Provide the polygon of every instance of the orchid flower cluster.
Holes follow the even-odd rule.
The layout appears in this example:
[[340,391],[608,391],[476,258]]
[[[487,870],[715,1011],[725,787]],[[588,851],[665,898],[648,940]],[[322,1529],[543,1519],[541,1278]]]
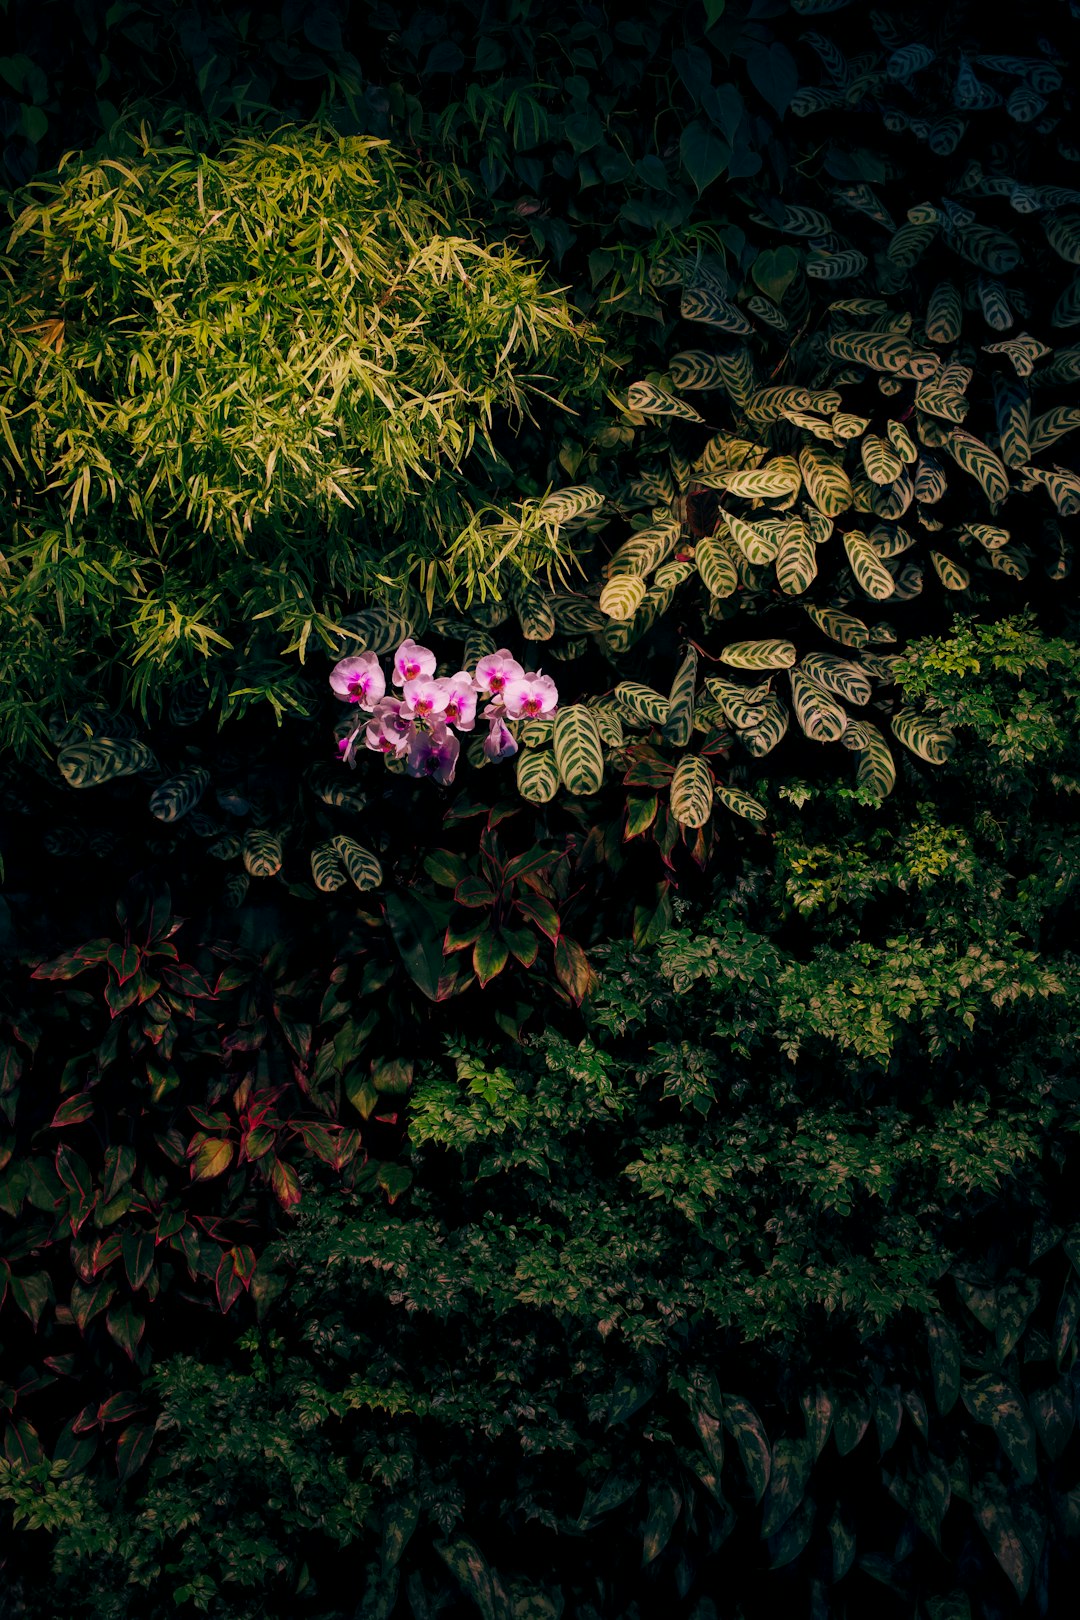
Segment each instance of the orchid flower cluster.
[[466,669],[449,676],[436,676],[436,654],[407,638],[394,655],[392,682],[399,694],[387,695],[386,676],[374,651],[344,658],[331,670],[330,685],[340,699],[358,706],[363,714],[337,743],[344,761],[351,764],[361,736],[367,749],[403,760],[410,776],[428,776],[445,785],[453,782],[460,750],[459,733],[469,733],[476,728],[478,700],[486,703],[478,718],[489,725],[482,752],[492,762],[512,757],[519,746],[506,722],[553,713],[559,700],[555,681],[539,672],[528,674],[505,647],[480,658],[472,675]]

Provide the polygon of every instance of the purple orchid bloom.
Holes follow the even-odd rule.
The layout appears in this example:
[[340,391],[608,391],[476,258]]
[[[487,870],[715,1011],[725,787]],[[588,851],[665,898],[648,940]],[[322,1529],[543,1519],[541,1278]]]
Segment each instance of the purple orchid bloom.
[[346,701],[359,704],[363,709],[370,711],[385,692],[385,676],[375,653],[366,652],[357,656],[348,657],[339,661],[332,670],[329,678],[332,689],[338,697]]
[[467,732],[474,729],[477,704],[477,693],[472,677],[464,669],[451,676],[441,678],[438,683],[445,696],[445,703],[440,715],[444,722],[454,726],[459,731]]
[[408,715],[403,713],[400,700],[384,697],[376,704],[372,717],[366,724],[366,747],[371,750],[400,757],[405,753],[415,729]]
[[402,689],[402,711],[417,721],[427,721],[442,718],[449,695],[445,689],[445,682],[436,679],[428,674],[406,681]]
[[521,675],[507,682],[502,698],[510,718],[531,717],[553,712],[558,705],[558,692],[554,680],[538,672]]
[[488,697],[501,697],[509,681],[520,678],[524,673],[522,666],[514,660],[508,649],[502,648],[481,658],[476,666],[476,686],[481,693]]
[[438,722],[429,730],[423,731],[415,730],[408,746],[407,769],[409,774],[416,777],[427,776],[444,785],[450,784],[454,778],[460,745],[457,737],[442,723]]
[[505,722],[504,711],[500,705],[494,713],[490,709],[486,716],[489,722],[489,734],[482,744],[484,755],[493,762],[512,757],[518,750],[517,743]]
[[395,655],[393,684],[400,687],[421,676],[430,676],[434,674],[437,662],[435,654],[408,637],[399,647]]

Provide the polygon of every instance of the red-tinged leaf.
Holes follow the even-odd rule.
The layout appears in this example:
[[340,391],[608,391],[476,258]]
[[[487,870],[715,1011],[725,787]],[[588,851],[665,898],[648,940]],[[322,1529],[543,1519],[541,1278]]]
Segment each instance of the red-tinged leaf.
[[60,1377],[70,1377],[75,1375],[79,1360],[78,1356],[73,1352],[43,1358],[43,1364]]
[[118,1233],[114,1233],[105,1238],[97,1241],[91,1247],[91,1270],[95,1276],[112,1264],[120,1255],[122,1251],[122,1236]]
[[105,999],[113,1016],[125,1011],[138,1000],[140,984],[138,977],[133,977],[123,984],[111,979],[106,987]]
[[88,1166],[81,1156],[64,1144],[57,1149],[55,1159],[56,1171],[64,1187],[82,1203],[88,1203],[92,1201],[94,1189],[92,1176]]
[[182,1229],[186,1223],[186,1216],[183,1211],[177,1210],[164,1212],[159,1220],[156,1232],[156,1240],[159,1244],[177,1235]]
[[125,1484],[145,1463],[152,1447],[155,1431],[154,1426],[148,1424],[130,1425],[120,1436],[117,1443],[117,1470],[120,1482]]
[[447,928],[443,943],[444,956],[472,946],[486,925],[486,919],[481,917],[474,922],[460,928],[451,923]]
[[136,1311],[130,1302],[126,1302],[118,1308],[107,1313],[106,1324],[109,1334],[133,1362],[145,1329],[145,1321]]
[[530,968],[535,962],[538,954],[539,946],[536,936],[529,929],[514,929],[503,927],[503,936],[512,954],[523,967]]
[[145,1408],[145,1404],[132,1392],[124,1391],[113,1395],[99,1406],[96,1418],[100,1424],[124,1421]]
[[80,1436],[75,1434],[70,1423],[62,1430],[54,1448],[53,1461],[66,1463],[65,1478],[69,1479],[83,1471],[93,1459],[98,1449],[98,1436],[96,1431]]
[[51,1122],[51,1128],[60,1128],[85,1122],[93,1115],[95,1107],[94,1098],[88,1094],[84,1093],[70,1098],[59,1106]]
[[554,864],[559,857],[557,853],[535,848],[509,860],[504,870],[504,881],[528,881],[530,877],[539,876]]
[[6,1298],[11,1274],[10,1267],[6,1260],[0,1260],[0,1307],[1,1309]]
[[559,915],[549,901],[537,895],[515,899],[514,908],[520,915],[533,924],[554,944],[558,939],[561,925]]
[[454,890],[454,898],[457,903],[468,908],[490,907],[494,904],[496,897],[494,889],[480,877],[468,876],[460,881]]
[[30,1465],[41,1462],[44,1456],[43,1449],[37,1431],[26,1418],[15,1418],[5,1428],[3,1445],[5,1454],[9,1462],[18,1465]]
[[376,1168],[376,1182],[386,1192],[389,1204],[393,1204],[411,1184],[413,1178],[411,1170],[406,1166],[382,1161]]
[[377,1122],[392,1125],[397,1125],[400,1116],[396,1111],[389,1113],[380,1113],[373,1116]]
[[13,1044],[5,1042],[0,1044],[0,1095],[9,1093],[20,1079],[24,1068],[24,1059]]
[[188,1148],[188,1155],[191,1160],[191,1180],[196,1181],[212,1179],[227,1170],[233,1159],[233,1146],[229,1141],[197,1133]]
[[140,971],[135,980],[137,991],[136,998],[139,1004],[144,1004],[156,995],[161,988],[161,980],[144,971]]
[[294,1057],[301,1063],[306,1063],[311,1050],[314,1030],[310,1024],[293,1018],[284,1012],[279,1012],[275,1007],[275,1014],[284,1039]]
[[122,1250],[125,1270],[129,1283],[133,1290],[143,1288],[153,1269],[157,1236],[152,1232],[138,1232],[125,1235],[122,1241]]
[[70,1301],[71,1314],[81,1333],[85,1332],[87,1325],[92,1318],[108,1306],[116,1292],[115,1284],[107,1279],[102,1280],[90,1286],[75,1282],[72,1287]]
[[486,928],[479,936],[473,948],[473,967],[482,988],[503,970],[509,957],[509,948],[502,936],[491,928]]
[[271,1170],[271,1186],[283,1209],[288,1210],[300,1201],[301,1193],[298,1179],[292,1167],[275,1158]]
[[661,787],[667,784],[674,773],[675,767],[654,749],[647,745],[640,745],[635,751],[630,765],[623,779],[623,786]]
[[488,812],[487,823],[488,830],[492,830],[505,820],[519,813],[521,808],[520,804],[515,801],[503,800],[492,806]]
[[351,1163],[361,1149],[362,1145],[362,1134],[360,1130],[353,1127],[343,1127],[338,1140],[338,1158],[334,1168],[339,1170]]
[[211,1134],[219,1134],[228,1130],[230,1122],[227,1114],[222,1111],[212,1112],[194,1105],[190,1105],[188,1111],[202,1130]]
[[460,855],[445,849],[438,849],[428,854],[424,861],[424,868],[433,881],[443,887],[454,888],[468,872],[464,858]]
[[49,961],[41,963],[33,970],[31,977],[40,980],[69,980],[81,974],[95,963],[86,959],[85,955],[80,952],[69,952]]
[[122,986],[139,971],[142,953],[137,945],[131,944],[124,946],[113,944],[107,948],[106,960],[116,975],[117,982]]
[[247,1245],[235,1245],[231,1251],[235,1273],[245,1288],[249,1287],[257,1265],[257,1257],[253,1248]]
[[276,1139],[276,1131],[267,1125],[257,1125],[245,1133],[242,1138],[240,1151],[241,1157],[253,1163],[273,1149]]
[[657,795],[629,795],[626,802],[626,829],[623,836],[626,842],[645,833],[652,825],[656,818],[658,803]]
[[222,1256],[217,1269],[215,1280],[215,1290],[219,1307],[223,1315],[227,1313],[243,1291],[243,1285],[235,1270],[231,1252]]
[[555,947],[555,966],[557,978],[578,1006],[598,980],[582,948],[577,942],[565,935],[561,935]]
[[99,1406],[92,1402],[83,1407],[76,1417],[72,1421],[70,1427],[72,1434],[79,1435],[96,1430],[99,1426]]
[[328,1164],[334,1165],[337,1157],[337,1128],[314,1123],[298,1124],[292,1127],[302,1138],[308,1151]]

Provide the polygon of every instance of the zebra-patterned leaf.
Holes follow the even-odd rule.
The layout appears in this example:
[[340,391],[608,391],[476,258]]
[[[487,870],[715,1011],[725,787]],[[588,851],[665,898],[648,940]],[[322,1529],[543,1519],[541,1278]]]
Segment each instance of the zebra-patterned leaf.
[[1029,467],[1023,471],[1024,487],[1029,488],[1037,485],[1045,488],[1059,513],[1064,516],[1070,516],[1080,512],[1080,476],[1056,465],[1051,469]]
[[905,465],[915,464],[918,458],[918,450],[904,423],[892,417],[887,423],[887,435],[892,449]]
[[834,281],[862,275],[868,264],[866,255],[851,247],[828,250],[814,248],[807,254],[804,264],[805,275],[815,280]]
[[953,283],[945,281],[937,284],[928,301],[925,328],[926,341],[936,345],[952,345],[958,341],[962,327],[962,306],[959,292]]
[[539,515],[546,521],[559,526],[582,519],[591,513],[599,510],[605,504],[605,497],[601,492],[589,485],[567,487],[551,492],[540,502]]
[[603,753],[599,730],[593,714],[580,703],[558,708],[555,717],[553,735],[555,759],[561,779],[568,792],[578,795],[596,792],[601,785],[603,777]]
[[663,730],[664,741],[675,747],[684,747],[689,743],[693,729],[694,699],[699,655],[694,647],[689,647],[676,672],[668,698],[668,708]]
[[790,324],[776,304],[769,298],[756,293],[746,300],[746,307],[754,316],[776,331],[786,334],[790,329]]
[[[603,744],[609,748],[621,748],[625,742],[622,719],[618,705],[614,701],[608,700],[597,704],[590,704]],[[553,727],[549,727],[546,740],[550,738]],[[524,741],[525,733],[523,729],[520,735]],[[544,719],[551,719],[550,715]]]
[[966,524],[965,529],[988,551],[995,551],[1007,545],[1011,538],[1010,531],[999,526],[982,524]]
[[761,423],[779,420],[784,411],[791,409],[804,410],[809,407],[811,396],[807,389],[791,386],[780,386],[755,390],[746,407],[746,413],[752,421]]
[[520,796],[530,802],[541,804],[549,802],[555,795],[559,787],[560,775],[553,753],[547,749],[540,750],[522,749],[517,756],[516,767],[516,784]]
[[728,513],[724,513],[723,517],[732,540],[737,544],[749,563],[756,567],[766,566],[775,559],[779,546],[779,537]]
[[489,632],[483,629],[477,628],[470,631],[463,642],[462,662],[465,667],[474,668],[479,659],[497,650],[497,644]]
[[809,740],[825,743],[837,741],[846,729],[848,718],[846,712],[837,701],[802,670],[793,668],[790,675],[792,702],[799,725]]
[[838,439],[843,440],[858,438],[869,425],[869,419],[845,412],[837,412],[832,419],[832,427]]
[[226,861],[234,859],[241,853],[242,841],[240,836],[236,834],[226,834],[207,846],[207,853],[216,859]]
[[791,457],[775,456],[760,468],[728,472],[717,475],[714,480],[715,486],[743,498],[778,499],[796,494],[801,485],[801,475],[798,464]]
[[197,724],[206,713],[209,705],[209,693],[207,687],[195,678],[191,678],[172,690],[168,704],[168,716],[170,724],[178,728],[186,728]]
[[663,726],[667,720],[668,702],[664,696],[647,685],[632,681],[623,681],[615,686],[615,697],[631,716],[654,726]]
[[400,643],[417,629],[409,616],[387,607],[373,607],[345,617],[339,622],[347,638],[346,651],[350,654],[369,651],[381,656],[396,650]]
[[729,434],[719,433],[709,440],[702,453],[693,465],[693,471],[705,475],[723,473],[757,465],[767,453],[765,447]]
[[737,336],[749,334],[752,329],[750,323],[738,308],[723,297],[715,289],[698,285],[686,288],[681,296],[680,313],[684,319],[694,321]]
[[600,608],[611,620],[624,621],[631,619],[644,600],[647,588],[645,579],[633,573],[618,573],[605,584],[599,599]]
[[830,354],[838,358],[854,362],[884,373],[894,373],[906,367],[917,353],[913,344],[905,338],[893,337],[874,332],[851,332],[835,335],[827,339],[826,346]]
[[1017,337],[982,346],[984,352],[1005,354],[1014,366],[1017,376],[1026,377],[1031,375],[1038,360],[1051,353],[1049,347],[1027,333],[1021,333]]
[[776,578],[781,590],[787,595],[802,595],[817,576],[818,569],[816,547],[804,523],[798,519],[787,524],[776,558]]
[[515,609],[523,637],[527,641],[549,641],[556,633],[556,623],[551,594],[534,580],[522,588],[515,597]]
[[812,433],[815,437],[828,443],[835,443],[837,437],[831,422],[806,410],[784,407],[781,412],[782,418]]
[[56,763],[64,779],[71,787],[80,788],[96,786],[115,779],[153,769],[157,762],[148,745],[134,739],[99,736],[83,742],[69,744],[58,752]]
[[733,353],[717,357],[723,387],[735,403],[740,409],[744,408],[756,385],[753,360],[748,349],[741,347]]
[[995,276],[1005,275],[1014,270],[1021,260],[1021,249],[1014,240],[999,230],[977,223],[972,223],[959,230],[951,231],[948,236],[949,247],[971,263]]
[[808,652],[801,658],[798,668],[825,690],[859,706],[865,705],[870,699],[872,690],[867,674],[856,664],[835,654],[820,652]]
[[150,796],[149,805],[151,813],[159,820],[169,823],[175,822],[192,810],[202,797],[210,781],[210,773],[205,768],[197,767],[168,779],[157,787]]
[[1030,460],[1030,394],[1027,386],[1021,379],[996,373],[993,380],[995,411],[1002,459],[1007,467],[1018,468],[1025,466]]
[[283,856],[281,843],[275,835],[261,829],[249,829],[244,836],[242,848],[243,861],[248,875],[258,878],[268,878],[277,874],[281,868]]
[[1053,214],[1044,217],[1042,222],[1047,241],[1058,255],[1069,263],[1080,265],[1080,213],[1072,211]]
[[376,856],[357,841],[347,835],[337,835],[333,840],[334,849],[343,863],[350,879],[357,889],[365,892],[380,886],[384,880],[381,865]]
[[860,452],[863,465],[867,475],[873,482],[879,485],[891,484],[903,474],[903,462],[889,444],[878,436],[873,434],[866,434],[860,442]]
[[932,550],[930,554],[931,561],[941,583],[949,590],[959,591],[966,590],[970,584],[970,573],[962,565],[940,552]]
[[630,409],[642,415],[663,418],[673,418],[699,422],[703,420],[698,412],[671,393],[645,381],[641,381],[631,385],[628,391],[627,401]]
[[823,545],[831,538],[834,528],[833,520],[822,513],[817,508],[804,506],[802,512],[802,520],[807,534],[815,546]]
[[884,600],[892,595],[895,583],[892,575],[865,536],[857,531],[852,531],[843,535],[844,547],[852,570],[861,588],[875,600]]
[[552,714],[533,716],[519,722],[516,735],[520,746],[524,748],[534,748],[550,743],[553,734],[554,718]]
[[914,497],[914,483],[905,468],[891,484],[881,485],[869,484],[869,508],[875,515],[891,520],[897,520],[905,514],[910,506]]
[[976,283],[976,295],[984,318],[993,331],[1007,331],[1014,323],[1014,317],[1003,284],[991,278],[979,277]]
[[916,711],[904,708],[896,711],[892,717],[892,729],[894,734],[903,745],[919,757],[932,764],[945,764],[955,748],[955,735],[949,728],[928,719]]
[[702,350],[686,350],[676,354],[670,361],[669,372],[673,386],[688,391],[703,391],[721,387],[723,382],[721,369],[714,353]]
[[[919,410],[933,417],[958,424],[963,422],[970,408],[969,403],[962,394],[937,387],[920,389],[916,401]],[[942,437],[935,442],[942,443],[947,442],[947,437]]]
[[937,223],[914,223],[908,222],[898,228],[892,236],[886,250],[889,259],[899,267],[906,270],[914,267],[930,246],[938,234]]
[[349,880],[331,840],[321,843],[312,849],[310,858],[312,877],[316,886],[320,891],[328,893],[338,890]]
[[865,720],[858,723],[864,746],[857,751],[856,779],[859,785],[869,791],[879,800],[887,797],[895,785],[896,771],[892,754],[880,729]]
[[750,669],[776,669],[793,667],[796,659],[796,648],[790,641],[775,639],[735,641],[723,649],[719,655],[720,661],[732,667]]
[[839,459],[814,446],[806,445],[799,453],[800,473],[810,499],[818,510],[827,517],[835,517],[849,508],[852,502],[852,488],[850,480]]
[[1047,99],[1039,94],[1031,84],[1021,84],[1013,89],[1006,100],[1006,110],[1009,116],[1019,123],[1026,124],[1038,119],[1048,106]]
[[1007,471],[1001,460],[980,440],[970,433],[957,429],[951,434],[947,447],[957,464],[979,482],[989,502],[995,506],[1004,501],[1008,494],[1009,484]]
[[250,880],[246,872],[238,872],[230,875],[222,886],[226,905],[232,909],[238,909],[244,902],[250,886]]
[[860,619],[834,608],[821,608],[804,603],[805,610],[816,626],[830,639],[846,646],[861,648],[866,646],[869,638],[868,626]]
[[714,779],[706,762],[696,754],[683,755],[677,765],[670,784],[670,802],[672,815],[680,825],[693,829],[703,827],[710,818],[714,797]]
[[691,577],[695,571],[695,563],[691,558],[684,556],[672,559],[662,564],[656,571],[653,582],[655,587],[669,589],[673,589]]
[[766,807],[750,795],[737,788],[718,782],[715,788],[716,797],[733,814],[752,821],[764,821],[768,813]]
[[776,696],[770,696],[762,707],[758,721],[754,726],[739,731],[739,740],[753,757],[763,757],[775,748],[787,731],[789,723],[789,714],[785,705]]
[[936,60],[936,51],[924,44],[909,44],[892,52],[886,63],[886,73],[889,79],[901,82],[906,81],[915,73],[928,66]]
[[995,571],[1003,573],[1010,577],[1022,580],[1028,576],[1029,564],[1026,554],[1019,549],[1011,547],[989,553],[985,560]]
[[1036,454],[1080,426],[1080,407],[1074,406],[1062,405],[1043,413],[1032,421],[1030,427],[1029,440],[1030,454]]
[[943,497],[947,490],[947,478],[942,464],[930,455],[922,455],[916,465],[914,487],[915,497],[921,503],[927,505],[934,504]]
[[681,525],[676,521],[669,521],[638,530],[613,553],[606,566],[605,572],[608,578],[622,573],[646,576],[667,556],[678,539],[681,531]]
[[562,634],[571,636],[587,634],[603,629],[607,619],[597,604],[583,597],[556,594],[551,601],[557,628]]
[[719,598],[728,597],[736,591],[739,583],[737,570],[730,546],[727,542],[716,537],[705,537],[696,546],[694,560],[701,578],[710,594]]

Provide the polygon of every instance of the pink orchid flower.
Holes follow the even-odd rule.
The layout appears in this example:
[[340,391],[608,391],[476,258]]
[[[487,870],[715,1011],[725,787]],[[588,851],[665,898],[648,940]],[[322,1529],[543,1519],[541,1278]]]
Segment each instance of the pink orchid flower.
[[445,695],[445,705],[440,715],[443,721],[464,732],[474,730],[477,702],[477,693],[472,677],[464,670],[450,676],[441,678],[438,683]]
[[437,662],[435,654],[408,637],[399,647],[394,658],[393,684],[399,687],[421,676],[430,676],[434,674]]
[[444,683],[427,674],[406,681],[402,689],[402,710],[415,720],[424,721],[441,717],[445,709],[449,696]]
[[504,691],[508,682],[521,677],[524,673],[522,666],[514,660],[508,649],[502,648],[481,658],[476,667],[476,686],[483,695],[490,697],[499,697]]
[[338,697],[370,711],[385,692],[385,676],[375,653],[366,652],[360,655],[348,657],[339,661],[332,670],[329,678],[332,689]]
[[522,675],[507,682],[502,698],[510,718],[530,717],[553,712],[558,703],[557,687],[551,678],[537,672]]
[[366,724],[365,733],[366,747],[371,750],[400,757],[405,753],[415,729],[408,716],[402,713],[402,704],[398,699],[383,698],[376,704],[372,717]]
[[457,737],[442,723],[436,722],[429,731],[415,731],[408,745],[407,768],[409,774],[416,777],[427,776],[444,785],[450,784],[454,778],[460,745]]
[[488,712],[486,717],[489,721],[489,734],[483,743],[483,752],[488,759],[494,762],[511,757],[517,752],[518,746],[503,717],[501,706],[496,713]]

